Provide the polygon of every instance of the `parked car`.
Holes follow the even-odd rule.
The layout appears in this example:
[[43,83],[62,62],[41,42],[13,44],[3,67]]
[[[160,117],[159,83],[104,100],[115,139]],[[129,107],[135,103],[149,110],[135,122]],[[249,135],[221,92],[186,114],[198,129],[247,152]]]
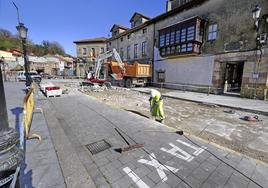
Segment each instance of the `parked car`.
[[43,78],[50,79],[55,78],[53,76],[47,73],[40,73],[41,77]]
[[[33,80],[38,83],[40,83],[42,79],[40,75],[35,71],[30,71],[29,74],[32,79]],[[17,79],[20,81],[26,81],[26,75],[25,71],[20,71],[18,72],[17,73]]]

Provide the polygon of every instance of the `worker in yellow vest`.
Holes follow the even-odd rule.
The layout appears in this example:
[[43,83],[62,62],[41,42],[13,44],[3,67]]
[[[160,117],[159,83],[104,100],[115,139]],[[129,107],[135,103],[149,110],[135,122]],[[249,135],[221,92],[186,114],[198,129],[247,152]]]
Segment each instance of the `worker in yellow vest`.
[[163,107],[163,99],[160,92],[154,89],[151,89],[150,94],[150,100],[149,98],[150,104],[150,111],[153,118],[153,119],[158,118],[159,118],[159,119],[162,124],[165,118]]

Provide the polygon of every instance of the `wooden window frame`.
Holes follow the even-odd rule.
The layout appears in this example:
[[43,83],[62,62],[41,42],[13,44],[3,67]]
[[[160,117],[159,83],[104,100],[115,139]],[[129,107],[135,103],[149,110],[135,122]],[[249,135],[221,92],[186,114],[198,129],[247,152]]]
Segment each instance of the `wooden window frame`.
[[134,59],[138,58],[138,44],[134,44]]
[[147,49],[148,45],[147,41],[143,41],[145,42],[142,42],[142,55],[143,57],[147,56]]
[[163,56],[178,55],[186,53],[196,53],[196,54],[200,53],[200,49],[199,49],[202,43],[202,39],[201,32],[202,28],[203,30],[203,23],[204,23],[200,17],[196,17],[189,20],[184,21],[166,28],[159,30],[159,41],[158,46],[159,44],[160,55]]

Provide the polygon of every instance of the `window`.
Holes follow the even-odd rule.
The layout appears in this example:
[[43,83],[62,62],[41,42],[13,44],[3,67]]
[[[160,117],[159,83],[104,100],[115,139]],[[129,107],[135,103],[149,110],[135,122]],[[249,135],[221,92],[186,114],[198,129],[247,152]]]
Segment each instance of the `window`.
[[121,42],[123,42],[123,37],[120,38]]
[[168,31],[165,35],[165,44],[166,46],[169,45],[170,41],[170,33]]
[[132,47],[128,46],[127,47],[127,59],[130,59],[130,51],[131,49],[130,48]]
[[158,71],[157,74],[157,81],[160,82],[165,82],[165,71]]
[[187,41],[190,41],[195,39],[195,27],[193,26],[189,27],[187,29]]
[[146,34],[147,32],[147,28],[144,28],[142,31],[143,34]]
[[215,40],[217,36],[217,24],[212,24],[214,25],[209,25],[208,36],[208,40]]
[[146,41],[142,43],[142,56],[146,56],[147,54],[147,41]]
[[181,42],[185,42],[186,40],[186,29],[182,29],[181,32]]
[[109,42],[109,46],[111,46],[111,42]]
[[130,33],[128,36],[127,34],[127,39],[130,39],[131,35]]
[[175,31],[172,31],[170,34],[170,45],[174,44],[175,38]]
[[181,52],[186,52],[186,44],[182,44],[184,45],[181,45]]
[[85,55],[87,54],[87,48],[83,48],[82,54]]
[[123,48],[120,48],[120,56],[122,60],[124,57],[124,53]]
[[134,58],[137,58],[138,56],[138,44],[135,44],[134,47]]
[[159,46],[161,47],[165,46],[165,35],[163,32],[161,35],[160,33]]
[[96,53],[95,52],[95,48],[92,48],[91,51],[91,56],[95,57]]
[[181,33],[180,29],[177,29],[176,32],[176,43],[179,44],[180,42],[180,35],[181,37],[180,31]]
[[193,44],[192,43],[188,43],[187,46],[187,52],[191,52],[193,49]]
[[179,54],[186,53],[200,53],[200,49],[202,44],[202,35],[204,28],[204,22],[198,17],[196,17],[189,20],[184,21],[168,27],[163,29],[159,31],[159,47],[160,55],[162,56],[166,56]]
[[104,53],[104,48],[102,47],[100,51],[102,53]]

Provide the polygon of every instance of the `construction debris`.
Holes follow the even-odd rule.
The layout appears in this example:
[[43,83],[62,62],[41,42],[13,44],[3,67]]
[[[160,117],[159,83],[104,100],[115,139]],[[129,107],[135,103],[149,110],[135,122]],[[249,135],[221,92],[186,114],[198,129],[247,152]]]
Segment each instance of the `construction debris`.
[[245,116],[239,119],[241,119],[246,121],[255,122],[262,121],[262,119],[261,121],[257,115],[254,116]]

